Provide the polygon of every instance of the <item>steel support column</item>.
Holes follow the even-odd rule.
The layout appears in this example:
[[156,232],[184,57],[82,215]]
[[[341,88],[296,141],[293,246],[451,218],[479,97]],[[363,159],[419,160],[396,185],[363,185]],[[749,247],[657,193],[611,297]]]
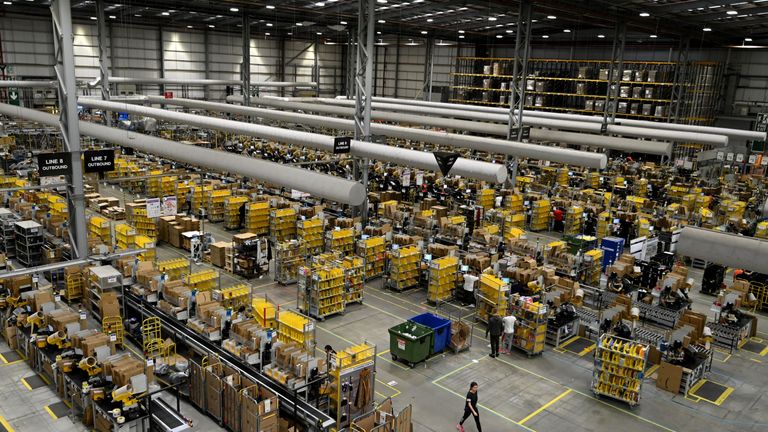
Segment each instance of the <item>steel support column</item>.
[[423,94],[423,99],[426,101],[431,101],[433,82],[434,49],[434,39],[430,37],[426,42],[426,51],[425,60],[426,58],[424,73],[424,85],[422,90]]
[[[165,70],[165,62],[164,47],[163,30],[161,26],[158,30],[158,49],[159,71],[159,78],[163,79],[166,77]],[[159,87],[160,93],[164,94],[166,90],[166,85],[161,83]]]
[[[525,105],[528,62],[530,51],[532,4],[526,0],[521,0],[517,23],[517,33],[515,41],[515,47],[510,98],[509,120],[508,124],[509,128],[507,136],[508,140],[520,141],[524,138],[523,119],[523,113]],[[508,156],[507,160],[508,180],[509,186],[515,187],[518,162],[517,158]]]
[[[285,65],[286,42],[286,38],[283,36],[281,36],[279,42],[279,62],[277,72],[278,70],[279,81],[285,81],[285,71],[286,63]],[[285,97],[285,88],[281,88],[280,93],[281,97]]]
[[[370,142],[371,138],[370,130],[372,93],[374,44],[375,24],[375,0],[358,0],[359,11],[357,31],[357,48],[355,76],[354,82],[355,90],[355,111],[354,118],[355,124],[354,139]],[[366,157],[359,161],[361,166],[360,179],[367,193],[368,187],[368,166],[369,162]],[[368,213],[368,202],[366,198],[361,206],[360,211],[363,226],[367,225]]]
[[86,258],[88,253],[84,196],[84,187],[78,114],[73,46],[73,36],[70,0],[53,0],[50,7],[52,15],[56,64],[54,69],[58,83],[58,98],[60,114],[59,118],[62,137],[66,151],[71,152],[71,165],[72,169],[68,187],[69,227],[73,250],[72,257]]
[[611,57],[608,72],[608,85],[607,85],[603,120],[604,130],[609,123],[614,124],[618,106],[619,90],[623,68],[623,59],[626,37],[626,25],[622,22],[618,22],[615,28]]
[[[210,79],[210,64],[209,41],[209,32],[206,30],[204,33],[204,41],[203,39],[204,47],[204,79]],[[209,86],[204,86],[204,100],[210,100],[210,90]]]
[[[98,40],[99,56],[100,84],[101,96],[103,100],[110,100],[110,91],[109,78],[110,74],[109,59],[107,49],[107,39],[108,35],[107,24],[105,19],[104,0],[97,0],[96,4],[97,8],[97,22]],[[111,112],[104,111],[105,121],[106,126],[112,126]]]
[[241,72],[243,100],[243,106],[250,106],[251,87],[250,48],[250,38],[251,34],[250,27],[250,19],[247,11],[243,11],[242,22],[242,57]]
[[687,66],[689,57],[690,45],[690,39],[684,36],[679,43],[672,89],[670,98],[672,102],[668,115],[668,121],[674,123],[678,123],[684,105],[685,89],[684,84],[687,79]]
[[313,48],[313,53],[314,57],[313,64],[313,75],[312,79],[316,84],[315,91],[316,89],[316,96],[320,98],[320,81],[319,58],[319,37],[316,36],[314,41]]
[[394,79],[394,83],[393,98],[398,98],[399,81],[400,59],[400,51],[401,37],[399,32],[397,35],[395,51],[395,62]]

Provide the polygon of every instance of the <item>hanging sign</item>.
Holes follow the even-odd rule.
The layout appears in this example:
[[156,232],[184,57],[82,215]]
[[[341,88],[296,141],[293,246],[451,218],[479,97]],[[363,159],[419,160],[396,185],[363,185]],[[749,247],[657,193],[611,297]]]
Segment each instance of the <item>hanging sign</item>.
[[177,196],[167,196],[162,198],[162,215],[167,216],[174,216],[178,213],[177,200]]
[[351,147],[351,137],[334,137],[334,143],[333,154],[341,154],[350,153]]
[[436,151],[434,154],[440,170],[443,176],[447,176],[453,166],[459,157],[458,153],[453,152]]
[[148,198],[146,201],[147,218],[156,218],[162,216],[162,209],[161,202],[160,198]]
[[734,153],[727,153],[726,158],[727,161],[733,161],[734,157]]
[[744,155],[742,154],[737,154],[736,157],[736,162],[738,162],[740,163],[744,161]]
[[93,150],[84,152],[84,172],[88,173],[97,172],[107,172],[114,171],[114,150]]
[[423,176],[424,176],[423,172],[419,171],[416,172],[416,177],[415,181],[417,186],[421,186],[423,183]]
[[725,153],[721,151],[719,152],[717,152],[717,156],[716,157],[718,161],[724,161],[725,157]]
[[410,186],[411,174],[411,173],[410,169],[404,169],[402,173],[401,179],[401,183],[403,187],[407,187]]
[[165,99],[172,99],[174,97],[173,92],[167,91],[163,93]]
[[750,155],[748,160],[749,164],[755,164],[755,163],[757,159],[757,155],[751,154],[753,155]]
[[17,88],[9,88],[8,91],[8,100],[9,104],[17,106],[20,106],[20,100],[19,93]]
[[38,160],[38,168],[40,177],[56,176],[63,175],[70,175],[71,171],[71,153],[67,152],[60,152],[58,153],[51,153],[39,154],[37,158]]

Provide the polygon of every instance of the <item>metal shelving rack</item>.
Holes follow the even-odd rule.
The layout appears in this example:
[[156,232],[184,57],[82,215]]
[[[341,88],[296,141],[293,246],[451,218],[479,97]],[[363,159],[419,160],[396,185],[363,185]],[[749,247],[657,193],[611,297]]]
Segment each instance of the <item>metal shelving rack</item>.
[[[625,61],[619,77],[617,117],[664,121],[675,121],[675,114],[679,123],[708,125],[713,122],[723,71],[722,63],[693,61],[679,63],[675,62]],[[605,96],[608,89],[610,60],[528,59],[529,74],[526,83],[526,98],[524,105],[526,109],[601,115],[605,110]],[[450,102],[499,106],[508,106],[511,89],[513,58],[459,57],[456,62]],[[683,89],[682,93],[675,91],[676,78]],[[679,103],[681,108],[676,113],[674,108]]]
[[29,220],[25,221],[19,221],[14,224],[15,245],[16,257],[17,261],[26,267],[38,266],[42,263],[43,227],[39,223]]
[[649,347],[645,344],[621,338],[605,333],[598,342],[594,363],[594,369],[591,386],[593,393],[610,397],[627,403],[632,407],[638,404],[643,383]]

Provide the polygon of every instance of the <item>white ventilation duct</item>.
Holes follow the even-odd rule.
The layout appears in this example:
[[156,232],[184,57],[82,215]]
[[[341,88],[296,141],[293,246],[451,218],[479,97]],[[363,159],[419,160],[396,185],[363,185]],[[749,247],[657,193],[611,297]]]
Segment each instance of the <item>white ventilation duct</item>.
[[[504,140],[463,135],[376,123],[371,123],[371,132],[376,135],[382,135],[402,139],[414,140],[482,151],[510,155],[523,158],[532,158],[591,168],[604,169],[607,163],[607,158],[604,154],[592,153],[554,147],[550,147]],[[160,103],[217,112],[223,112],[247,116],[267,118],[274,120],[350,131],[354,131],[354,121],[344,119],[258,108],[236,105],[177,98],[169,99],[156,96],[147,96],[146,100],[152,103]]]
[[[200,86],[223,85],[232,85],[236,86],[244,84],[242,80],[226,80],[204,79],[185,79],[163,78],[143,78],[121,77],[109,77],[108,82],[111,84],[152,84]],[[301,87],[312,88],[318,85],[314,82],[278,82],[263,81],[259,82],[252,82],[251,86],[258,87],[285,88],[294,87],[298,88]],[[98,82],[94,80],[91,85]]]
[[[672,151],[672,144],[668,142],[647,141],[600,135],[595,135],[544,129],[532,128],[530,134],[532,141],[558,142],[632,152],[656,155],[670,155]],[[372,119],[384,121],[465,131],[506,137],[508,130],[507,125],[458,119],[416,115],[374,110],[372,114]],[[251,104],[275,107],[283,109],[309,111],[353,118],[355,108],[350,108],[330,105],[295,102],[301,98],[291,99],[271,97],[251,98]],[[229,96],[226,101],[242,103],[242,96]]]
[[[189,114],[117,102],[112,102],[89,99],[79,99],[78,103],[83,106],[117,112],[123,112],[154,117],[177,123],[251,136],[312,148],[333,153],[335,138],[324,135],[210,117]],[[394,163],[394,164],[440,172],[433,153],[424,152],[361,141],[352,140],[350,154],[358,157]],[[502,165],[472,160],[460,157],[451,170],[451,174],[494,183],[503,183],[507,176],[506,168]]]
[[[768,133],[740,129],[693,125],[634,119],[621,118],[616,121],[626,126],[646,127],[650,128],[723,135],[733,138],[763,141],[768,139]],[[383,97],[372,97],[373,102],[379,102],[442,108],[462,109],[467,111],[500,114],[508,113],[509,109],[505,108],[448,103]],[[539,117],[567,120],[572,120],[596,123],[603,123],[603,115],[589,115],[530,110],[524,110],[524,116]],[[347,99],[340,96],[336,99]]]
[[[613,124],[608,124],[606,133],[625,136],[639,137],[669,141],[686,142],[705,144],[722,147],[728,145],[728,137],[724,135],[680,131],[628,126]],[[426,114],[447,117],[453,117],[481,121],[488,121],[500,123],[508,123],[509,119],[508,112],[500,114],[463,110],[461,104],[456,108],[444,108],[372,102],[373,109],[386,110],[404,113]],[[567,120],[541,117],[523,116],[523,125],[595,133],[602,133],[602,124],[571,120]],[[354,100],[326,98],[317,98],[317,102],[345,106],[354,106]]]
[[[317,197],[321,197],[332,201],[355,206],[362,204],[367,193],[362,184],[332,176],[245,156],[184,144],[178,142],[87,122],[79,121],[80,134],[181,162],[192,164],[225,172],[230,172],[279,186],[303,191]],[[57,116],[38,111],[6,104],[0,104],[0,114],[23,119],[55,127],[60,124]]]
[[57,87],[56,81],[29,80],[22,81],[10,80],[0,80],[0,88],[11,88],[9,87],[18,88],[53,88]]
[[768,274],[768,241],[755,238],[692,227],[683,227],[676,249],[678,254],[703,260],[724,266],[743,269],[761,273]]

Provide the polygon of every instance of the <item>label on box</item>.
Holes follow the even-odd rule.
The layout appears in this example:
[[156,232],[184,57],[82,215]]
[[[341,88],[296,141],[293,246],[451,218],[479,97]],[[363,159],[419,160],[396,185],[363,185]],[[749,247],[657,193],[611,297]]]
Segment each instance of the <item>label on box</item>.
[[154,360],[152,359],[147,359],[146,361],[146,365],[147,367],[151,367],[154,366]]
[[61,301],[61,297],[59,295],[55,295],[54,298],[55,302],[57,302]]
[[405,350],[406,344],[405,340],[404,340],[397,338],[398,349],[403,350]]
[[314,329],[314,322],[308,322],[305,326],[305,332],[313,331]]
[[271,410],[271,401],[270,399],[266,399],[262,402],[264,402],[264,411],[265,413],[269,413]]
[[34,276],[32,276],[32,283],[38,283],[39,279],[40,278],[36,275]]
[[109,338],[110,342],[116,342],[117,340],[116,334],[112,333],[110,335],[109,333]]
[[117,282],[117,280],[116,276],[111,276],[113,277],[108,277],[107,281],[109,282],[107,283],[113,283]]
[[85,320],[87,317],[85,312],[80,312],[80,320]]

